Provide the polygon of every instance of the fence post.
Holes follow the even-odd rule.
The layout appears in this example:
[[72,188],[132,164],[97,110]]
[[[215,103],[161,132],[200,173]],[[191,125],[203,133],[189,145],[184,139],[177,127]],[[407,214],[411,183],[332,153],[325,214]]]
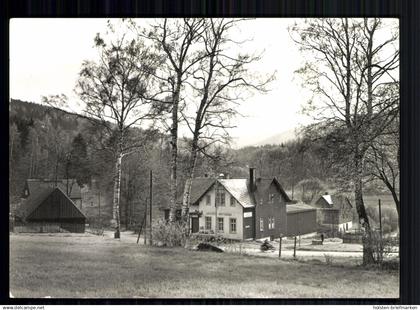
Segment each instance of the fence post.
[[279,243],[279,259],[281,257],[281,253],[282,243],[282,237],[280,234]]
[[379,217],[380,239],[380,259],[382,263],[383,255],[383,244],[382,227],[382,222],[381,205],[381,199],[378,199],[379,213]]
[[293,256],[295,259],[296,255],[296,244],[297,238],[295,235],[294,240],[294,251]]
[[152,210],[153,192],[153,188],[152,190],[153,184],[153,174],[151,169],[150,172],[150,186],[149,191],[150,189],[149,198],[149,204],[150,219],[149,223],[150,227],[150,245],[153,245],[152,240]]

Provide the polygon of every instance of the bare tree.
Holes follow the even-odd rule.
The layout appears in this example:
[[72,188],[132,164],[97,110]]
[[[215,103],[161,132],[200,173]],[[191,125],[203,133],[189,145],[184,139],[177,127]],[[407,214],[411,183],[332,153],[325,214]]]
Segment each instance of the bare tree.
[[185,81],[189,78],[192,67],[204,56],[193,47],[199,41],[204,30],[204,19],[164,19],[163,21],[152,24],[150,28],[139,29],[133,21],[132,23],[133,27],[138,35],[151,41],[157,51],[162,52],[166,57],[166,63],[160,67],[160,69],[156,76],[161,82],[161,86],[168,94],[166,100],[160,100],[160,103],[166,103],[167,109],[170,113],[171,124],[168,129],[171,135],[171,169],[170,210],[169,219],[171,222],[175,221],[175,213],[176,209],[178,180],[177,173],[178,147],[178,125],[180,120],[179,115],[179,110],[182,109],[183,99],[181,96]]
[[[75,91],[85,104],[85,113],[93,120],[104,129],[114,155],[115,164],[113,212],[113,223],[115,227],[115,238],[120,238],[120,199],[121,163],[124,156],[134,151],[142,145],[141,141],[134,141],[130,131],[133,127],[143,125],[150,125],[155,113],[151,102],[152,94],[155,89],[153,76],[162,59],[157,55],[138,38],[127,39],[125,33],[113,40],[106,42],[98,33],[95,39],[95,44],[99,51],[99,62],[85,61],[82,66]],[[109,23],[109,28],[115,36],[114,26]]]
[[[398,104],[395,100],[382,100],[380,88],[395,82],[396,69],[398,68],[399,53],[395,44],[398,38],[397,34],[385,27],[380,19],[315,19],[290,28],[292,36],[302,51],[310,52],[311,58],[299,72],[303,78],[306,87],[312,91],[315,99],[306,107],[306,111],[313,115],[315,120],[319,121],[318,125],[312,127],[311,135],[315,135],[333,131],[342,133],[345,145],[341,147],[341,151],[346,150],[344,156],[347,160],[348,174],[354,190],[356,208],[358,213],[360,223],[366,234],[364,245],[364,264],[373,262],[373,251],[369,244],[371,237],[371,229],[363,200],[363,179],[365,171],[365,155],[372,141],[379,137],[395,118]],[[380,31],[388,38],[383,40],[378,39]]]
[[399,181],[400,173],[400,149],[399,132],[398,128],[399,122],[396,121],[389,134],[384,135],[373,141],[369,150],[367,151],[366,162],[373,177],[382,182],[390,192],[393,198],[395,204],[398,217],[398,223],[399,225],[400,209],[400,204],[399,191],[400,185]]
[[233,41],[230,31],[241,20],[229,19],[209,19],[205,23],[201,41],[199,46],[204,56],[195,66],[190,80],[186,82],[192,90],[192,103],[182,110],[181,114],[193,136],[191,141],[190,152],[190,157],[183,197],[182,212],[183,218],[187,219],[190,201],[190,194],[198,153],[201,152],[207,156],[206,148],[215,143],[226,143],[229,139],[228,129],[233,128],[231,120],[240,113],[235,108],[248,93],[246,91],[264,92],[268,91],[266,87],[269,82],[273,80],[274,74],[267,78],[261,79],[251,72],[249,65],[257,62],[261,59],[260,55],[251,55],[243,53],[233,54],[228,52],[233,46],[235,51],[241,48],[242,42]]

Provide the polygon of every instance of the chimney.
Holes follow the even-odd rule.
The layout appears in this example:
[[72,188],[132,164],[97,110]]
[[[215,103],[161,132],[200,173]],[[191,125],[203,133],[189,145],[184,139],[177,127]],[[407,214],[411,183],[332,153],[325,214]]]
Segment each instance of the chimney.
[[222,173],[220,173],[218,178],[220,179],[224,179],[225,177],[226,176]]
[[327,193],[326,191],[324,195],[328,195],[328,191]]
[[225,176],[226,179],[230,179],[230,173],[226,173]]
[[255,168],[250,167],[249,170],[249,187],[251,191],[254,191],[255,187]]

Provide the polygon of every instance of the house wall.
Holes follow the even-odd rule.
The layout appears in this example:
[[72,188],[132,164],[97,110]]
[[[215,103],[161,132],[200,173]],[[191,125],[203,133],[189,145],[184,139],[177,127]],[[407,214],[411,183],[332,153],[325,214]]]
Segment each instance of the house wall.
[[329,224],[338,225],[339,223],[339,211],[338,209],[326,208],[319,208],[318,210],[317,208],[318,216],[318,220],[320,224]]
[[[230,239],[236,239],[243,240],[243,207],[235,199],[235,206],[230,206],[230,193],[220,186],[219,189],[225,191],[225,206],[217,206],[217,218],[222,217],[224,220],[224,231],[222,232],[218,231],[217,234]],[[191,211],[198,209],[202,214],[199,219],[199,231],[205,231],[205,219],[207,215],[212,218],[211,226],[214,233],[216,228],[216,224],[215,195],[215,191],[213,186],[200,200],[198,206],[192,206]],[[230,218],[236,218],[236,233],[230,233]],[[206,196],[210,195],[211,199],[209,207],[206,203]]]
[[352,229],[352,221],[350,221],[348,222],[339,224],[338,227],[338,231],[343,232],[345,232],[351,229]]
[[[278,238],[282,234],[286,234],[287,230],[287,226],[286,203],[283,197],[273,182],[267,190],[263,192],[257,190],[255,194],[256,202],[257,205],[255,209],[255,223],[256,239],[271,237]],[[274,217],[275,221],[274,229],[269,229],[268,220],[269,217]],[[272,203],[269,202],[269,194],[274,194],[274,202]],[[264,219],[263,220],[263,231],[261,231],[260,218]]]
[[287,236],[297,236],[315,232],[317,231],[317,215],[316,210],[307,210],[299,212],[287,213]]

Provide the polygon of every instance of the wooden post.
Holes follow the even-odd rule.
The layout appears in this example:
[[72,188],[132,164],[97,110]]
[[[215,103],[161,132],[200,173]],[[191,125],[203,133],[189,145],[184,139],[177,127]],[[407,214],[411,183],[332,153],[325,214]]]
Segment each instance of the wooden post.
[[282,235],[280,235],[279,242],[279,259],[281,257],[281,253],[282,243]]
[[98,193],[98,207],[99,211],[98,209],[99,213],[98,215],[99,217],[99,225],[100,229],[102,229],[101,214],[101,209],[100,194],[100,190]]
[[145,226],[144,233],[144,245],[146,245],[147,235],[147,201],[148,201],[146,197],[145,209],[143,221],[144,221],[144,228]]
[[150,212],[149,216],[150,236],[149,241],[150,239],[150,245],[152,245],[152,208],[153,194],[152,190],[153,182],[153,177],[152,170],[150,170],[150,184],[149,191],[150,189],[149,198],[149,212]]
[[[140,226],[137,240],[137,244],[138,244],[140,237],[142,231],[145,224],[146,217],[147,215],[146,210],[147,212],[147,207],[146,207],[145,210],[144,216],[142,221],[141,222]],[[146,199],[146,206],[147,206],[147,198]],[[146,244],[146,241],[144,241],[144,244]],[[146,239],[145,237],[144,239]],[[146,232],[145,233],[146,235]]]
[[217,238],[218,225],[217,216],[217,201],[218,185],[217,180],[216,178],[215,185],[215,199],[214,203],[215,209],[215,231],[214,229],[215,235],[216,240]]
[[297,238],[295,235],[294,240],[294,251],[293,256],[295,259],[296,255],[296,244]]
[[380,233],[380,248],[381,262],[382,260],[383,251],[382,232],[382,222],[381,205],[381,201],[382,200],[378,199],[379,211],[379,217]]
[[380,233],[380,237],[382,241],[382,222],[381,207],[381,199],[378,199],[379,211],[379,221]]

